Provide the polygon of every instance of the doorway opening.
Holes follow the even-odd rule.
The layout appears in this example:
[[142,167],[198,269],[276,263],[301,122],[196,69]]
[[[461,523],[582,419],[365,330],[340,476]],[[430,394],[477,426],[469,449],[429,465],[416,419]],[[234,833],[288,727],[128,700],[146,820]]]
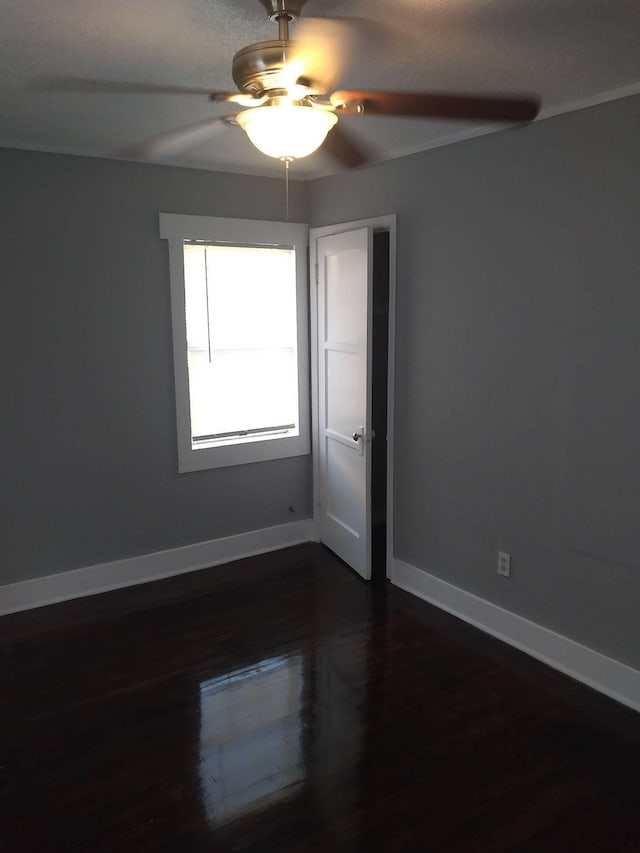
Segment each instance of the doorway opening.
[[371,503],[372,581],[385,582],[387,575],[387,455],[388,383],[389,313],[389,250],[390,238],[389,231],[373,231],[373,298],[372,347],[372,425],[374,436],[372,443]]

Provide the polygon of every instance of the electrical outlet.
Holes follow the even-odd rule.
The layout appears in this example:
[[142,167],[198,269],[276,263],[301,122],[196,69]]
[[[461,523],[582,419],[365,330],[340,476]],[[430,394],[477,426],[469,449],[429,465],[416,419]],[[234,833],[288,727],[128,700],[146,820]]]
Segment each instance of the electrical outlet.
[[498,557],[498,574],[504,577],[510,578],[511,574],[511,555],[503,552],[499,552]]

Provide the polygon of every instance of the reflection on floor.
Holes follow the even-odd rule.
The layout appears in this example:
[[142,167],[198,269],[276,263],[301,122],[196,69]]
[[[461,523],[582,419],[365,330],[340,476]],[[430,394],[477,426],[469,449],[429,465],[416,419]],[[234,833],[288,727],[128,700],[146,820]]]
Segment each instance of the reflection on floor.
[[640,717],[388,584],[366,584],[321,546],[307,545],[197,573],[0,619],[0,852],[5,853],[201,851],[259,853],[305,851],[397,851],[583,853],[638,853],[640,849]]
[[264,659],[253,666],[200,682],[200,772],[204,802],[210,822],[217,824],[256,809],[264,808],[297,792],[304,777],[304,766],[302,754],[302,658],[298,655]]

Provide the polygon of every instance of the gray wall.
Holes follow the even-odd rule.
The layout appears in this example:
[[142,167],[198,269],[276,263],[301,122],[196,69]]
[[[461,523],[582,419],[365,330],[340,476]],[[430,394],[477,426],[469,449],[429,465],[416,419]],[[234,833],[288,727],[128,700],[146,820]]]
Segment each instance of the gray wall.
[[[177,472],[167,248],[158,235],[158,211],[263,219],[284,219],[284,181],[0,149],[0,249],[2,261],[0,462],[2,493],[0,513],[0,584],[7,583],[305,518],[311,514],[309,456],[178,476]],[[292,183],[292,220],[306,221],[306,185]]]
[[[542,121],[524,129],[494,134],[349,174],[313,182],[310,219],[314,225],[398,212],[399,223],[396,475],[396,555],[404,560],[639,668],[640,662],[640,98],[632,98]],[[513,554],[511,580],[496,576],[497,550]]]

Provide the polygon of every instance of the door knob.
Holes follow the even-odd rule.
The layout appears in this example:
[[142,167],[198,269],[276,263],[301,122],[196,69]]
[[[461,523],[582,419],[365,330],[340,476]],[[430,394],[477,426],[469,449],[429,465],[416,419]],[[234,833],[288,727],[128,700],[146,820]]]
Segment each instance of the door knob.
[[358,442],[359,440],[362,436],[357,432],[353,432],[352,437],[355,442]]

